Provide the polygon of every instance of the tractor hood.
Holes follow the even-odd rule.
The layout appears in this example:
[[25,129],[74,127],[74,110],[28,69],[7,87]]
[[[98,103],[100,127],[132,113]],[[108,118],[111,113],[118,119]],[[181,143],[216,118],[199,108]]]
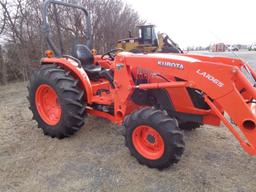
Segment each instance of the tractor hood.
[[241,60],[241,59],[226,57],[212,56],[201,55],[193,54],[176,54],[168,53],[170,54],[162,53],[152,53],[146,54],[148,53],[142,54],[135,54],[128,52],[122,52],[118,55],[121,55],[128,59],[129,61],[129,58],[135,58],[138,60],[148,59],[153,60],[157,60],[174,61],[183,63],[184,62],[188,63],[203,62],[217,63],[230,64],[237,66],[239,66],[243,65],[243,62]]

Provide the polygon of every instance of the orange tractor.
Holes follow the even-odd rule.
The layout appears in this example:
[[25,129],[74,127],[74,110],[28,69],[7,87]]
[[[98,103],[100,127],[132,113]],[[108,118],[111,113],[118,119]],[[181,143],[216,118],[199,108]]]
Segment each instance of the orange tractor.
[[[33,113],[33,117],[46,135],[60,139],[71,136],[84,126],[84,119],[87,114],[107,119],[116,124],[125,126],[125,142],[131,153],[140,163],[152,168],[162,169],[179,161],[184,150],[183,129],[193,129],[205,124],[219,126],[222,121],[239,142],[244,150],[251,155],[256,155],[256,93],[255,86],[256,74],[247,64],[238,59],[219,57],[212,57],[195,55],[154,53],[148,54],[135,54],[127,52],[123,52],[119,49],[112,50],[102,55],[92,55],[87,45],[91,46],[89,40],[86,44],[76,44],[73,55],[61,55],[53,44],[49,35],[49,26],[46,18],[48,5],[52,3],[83,9],[88,19],[88,12],[83,8],[78,6],[51,0],[44,2],[44,22],[48,43],[56,55],[49,54],[41,60],[41,66],[32,76],[28,87],[30,107]],[[224,113],[229,115],[232,119],[236,126],[229,121]]]

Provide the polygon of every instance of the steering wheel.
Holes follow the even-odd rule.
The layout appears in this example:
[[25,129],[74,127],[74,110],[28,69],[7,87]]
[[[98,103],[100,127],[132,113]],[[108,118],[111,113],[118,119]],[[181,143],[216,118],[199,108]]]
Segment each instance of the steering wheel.
[[101,59],[104,59],[106,55],[107,56],[108,56],[111,61],[113,61],[116,55],[115,53],[117,52],[121,52],[125,50],[121,48],[115,48],[117,49],[113,49],[105,53],[101,56]]

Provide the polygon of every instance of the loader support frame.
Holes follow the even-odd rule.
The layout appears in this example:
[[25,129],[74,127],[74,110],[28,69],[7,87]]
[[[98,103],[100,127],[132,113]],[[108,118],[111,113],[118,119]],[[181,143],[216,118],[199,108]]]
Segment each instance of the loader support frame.
[[204,98],[206,103],[207,103],[216,114],[222,121],[224,124],[231,132],[234,136],[240,143],[240,144],[247,153],[251,155],[256,155],[256,151],[255,147],[249,144],[248,142],[244,141],[240,135],[233,126],[225,117],[214,104],[206,95]]

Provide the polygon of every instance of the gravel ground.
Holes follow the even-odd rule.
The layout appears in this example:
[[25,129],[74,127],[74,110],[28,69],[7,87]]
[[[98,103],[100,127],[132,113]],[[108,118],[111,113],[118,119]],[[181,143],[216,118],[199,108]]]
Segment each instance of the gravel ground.
[[[256,159],[244,153],[238,143],[226,128],[206,126],[191,132],[185,132],[186,149],[182,159],[179,163],[166,170],[160,171],[140,165],[124,145],[124,139],[121,133],[121,128],[113,125],[105,120],[88,117],[85,126],[77,134],[70,138],[62,140],[52,139],[43,135],[41,130],[37,128],[36,123],[31,120],[32,114],[27,108],[28,104],[26,100],[26,83],[17,83],[0,87],[0,192],[26,191],[30,192],[34,191],[38,192],[51,191],[58,192],[73,191],[77,192],[92,191],[151,191],[164,192],[169,191],[178,192],[205,191],[252,192],[256,191]],[[239,53],[240,56],[245,58],[249,57],[251,62],[256,60],[256,53]]]

